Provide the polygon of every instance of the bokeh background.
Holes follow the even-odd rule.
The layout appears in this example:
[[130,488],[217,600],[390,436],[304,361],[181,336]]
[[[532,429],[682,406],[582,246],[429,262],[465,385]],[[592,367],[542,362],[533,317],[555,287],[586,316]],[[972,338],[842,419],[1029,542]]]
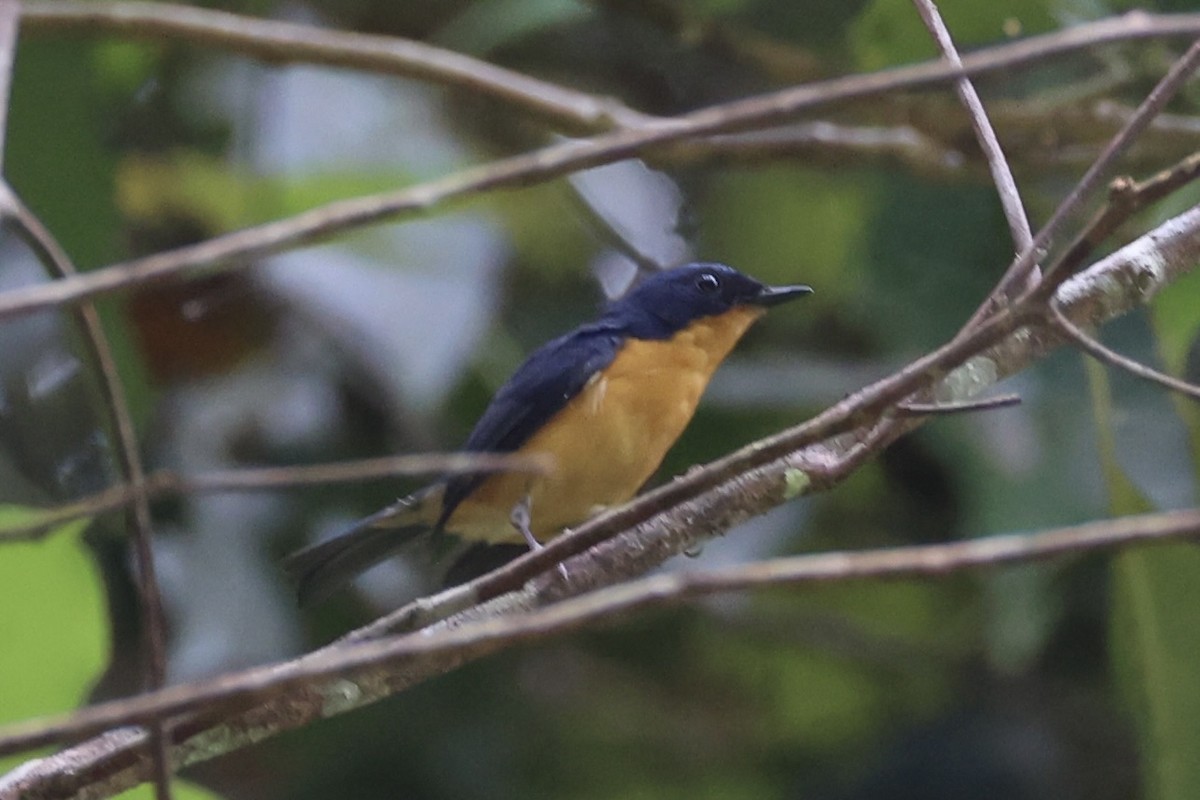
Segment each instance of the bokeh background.
[[[952,336],[1006,266],[1014,249],[964,116],[947,89],[853,103],[786,129],[782,150],[650,165],[632,161],[515,191],[485,195],[401,224],[381,224],[232,270],[102,300],[149,466],[191,472],[254,465],[288,465],[457,447],[497,386],[533,347],[589,317],[633,275],[606,226],[657,261],[722,260],[771,283],[809,282],[817,294],[762,321],[717,376],[698,416],[662,468],[658,481],[802,419]],[[484,660],[377,705],[184,772],[188,781],[226,798],[447,797],[958,799],[1196,797],[1200,715],[1194,686],[1200,558],[1191,544],[950,577],[737,595],[646,615]],[[403,186],[547,143],[560,133],[494,99],[351,70],[264,64],[188,43],[35,32],[19,42],[5,162],[11,183],[84,269],[193,242],[344,197]],[[1195,502],[1196,409],[1063,351],[1008,382],[1021,407],[930,422],[832,492],[781,508],[667,568],[686,569],[808,551],[950,541]],[[665,116],[806,81],[934,57],[928,37],[906,0],[494,0],[205,3],[209,7],[324,26],[417,38]],[[169,617],[169,678],[178,682],[303,653],[409,598],[436,578],[427,553],[382,566],[329,604],[300,612],[278,558],[419,485],[386,480],[312,490],[193,496],[156,504],[156,554]],[[41,542],[0,545],[0,722],[15,721],[136,690],[138,622],[127,540],[116,518],[60,529]],[[106,486],[114,479],[112,447],[89,367],[65,318],[42,312],[0,324],[0,523]],[[1036,228],[1182,47],[1141,41],[1082,53],[980,80]],[[973,48],[1114,15],[1133,5],[1101,0],[959,0],[943,9],[960,47]],[[1200,280],[1187,279],[1103,333],[1107,342],[1136,357],[1186,375],[1200,313]],[[1122,165],[1137,176],[1164,168],[1200,144],[1199,96],[1191,85]],[[0,290],[49,279],[11,228],[0,238]],[[1197,201],[1195,190],[1171,199],[1121,232],[1122,241]],[[1145,10],[1196,11],[1194,3],[1162,1]]]

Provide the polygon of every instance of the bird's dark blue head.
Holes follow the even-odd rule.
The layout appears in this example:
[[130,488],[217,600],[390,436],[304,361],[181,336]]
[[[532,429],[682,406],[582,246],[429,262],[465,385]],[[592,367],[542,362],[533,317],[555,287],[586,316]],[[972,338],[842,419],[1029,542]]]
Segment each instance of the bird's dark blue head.
[[623,297],[610,303],[603,314],[602,320],[620,324],[629,334],[642,338],[666,339],[704,317],[718,316],[739,307],[769,307],[812,292],[808,286],[770,287],[723,264],[709,263],[694,263],[654,273],[635,286]]

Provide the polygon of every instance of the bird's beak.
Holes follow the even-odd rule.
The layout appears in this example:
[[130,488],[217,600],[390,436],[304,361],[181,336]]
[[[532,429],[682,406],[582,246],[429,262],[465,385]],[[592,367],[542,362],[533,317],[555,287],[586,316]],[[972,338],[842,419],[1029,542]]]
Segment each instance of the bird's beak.
[[813,293],[811,287],[803,285],[777,287],[764,286],[754,298],[752,302],[758,306],[770,307]]

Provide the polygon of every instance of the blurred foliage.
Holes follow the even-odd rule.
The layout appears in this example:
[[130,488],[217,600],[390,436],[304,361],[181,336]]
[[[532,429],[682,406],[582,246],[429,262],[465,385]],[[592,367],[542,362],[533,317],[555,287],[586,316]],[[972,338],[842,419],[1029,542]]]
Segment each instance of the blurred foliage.
[[[0,724],[34,717],[69,711],[87,697],[92,684],[108,661],[110,646],[104,592],[95,563],[83,546],[80,535],[88,520],[78,520],[53,530],[39,541],[5,544],[0,562],[0,606],[7,610],[0,618],[0,640],[7,644],[0,651],[0,674],[7,678],[0,682]],[[36,511],[7,505],[0,507],[0,525],[13,525],[36,518]],[[13,766],[22,759],[0,759],[0,771]]]
[[[857,66],[862,70],[875,70],[900,63],[912,62],[934,58],[937,51],[918,15],[908,0],[875,0],[865,7],[852,24],[849,37],[850,47],[857,57]],[[1055,18],[1055,5],[1039,0],[1020,0],[1001,4],[971,3],[947,3],[945,8],[940,8],[947,28],[952,32],[956,45],[963,50],[1016,35],[1034,35],[1057,27],[1060,21]]]
[[[372,707],[185,771],[186,779],[233,798],[452,797],[951,799],[974,797],[1161,800],[1196,796],[1200,714],[1188,675],[1200,652],[1193,616],[1199,566],[1190,544],[918,582],[868,583],[720,598],[492,657]],[[620,263],[561,180],[460,202],[425,219],[352,232],[239,272],[225,272],[101,302],[151,466],[193,471],[266,463],[289,464],[458,446],[497,386],[531,348],[591,316],[604,295],[596,281]],[[11,182],[84,269],[180,246],[344,198],[399,187],[549,142],[545,131],[495,101],[347,71],[263,65],[197,46],[41,35],[23,38],[17,60],[6,165]],[[659,480],[800,420],[953,334],[1012,256],[1002,215],[950,91],[856,103],[829,112],[832,121],[920,132],[966,165],[923,175],[874,154],[702,164],[654,173],[677,199],[660,200],[644,177],[611,179],[649,219],[633,243],[650,251],[654,230],[687,239],[695,258],[726,261],[768,281],[812,283],[814,297],[771,314],[747,338],[663,468]],[[834,490],[754,521],[676,568],[815,550],[894,546],[1026,530],[1194,501],[1200,422],[1195,404],[1152,399],[1060,352],[1011,381],[1021,408],[931,422]],[[345,0],[281,4],[262,1],[209,6],[427,40],[658,113],[683,111],[807,79],[910,63],[935,53],[908,0],[506,0],[502,2]],[[431,582],[431,569],[388,564],[327,606],[300,615],[275,565],[279,555],[405,492],[414,482],[389,481],[292,493],[184,498],[156,505],[159,569],[171,618],[171,672],[177,679],[288,656],[332,638]],[[77,524],[35,543],[0,546],[0,709],[4,722],[57,711],[136,686],[138,624],[125,555],[104,528],[83,540]],[[1106,100],[1135,105],[1179,46],[1142,42],[1074,56],[981,83],[984,98],[1006,101],[1001,129],[1036,227],[1108,135],[1092,114],[1098,84]],[[1200,279],[1195,274],[1164,291],[1150,313],[1105,330],[1110,345],[1194,380],[1200,377]],[[1121,12],[1132,4],[1076,0],[946,3],[947,23],[963,50]],[[1130,155],[1135,173],[1158,170],[1197,143],[1178,125]],[[23,504],[9,462],[0,452],[0,501]],[[44,375],[0,358],[4,380],[33,385]],[[1192,198],[1180,198],[1123,231],[1113,247]],[[37,442],[46,421],[28,416],[25,441]],[[1181,117],[1196,115],[1194,95],[1174,104]]]
[[[178,780],[172,783],[172,796],[178,800],[219,800],[221,796],[185,780]],[[153,786],[144,785],[120,794],[116,796],[117,800],[150,800],[155,796]]]
[[[1112,651],[1118,682],[1133,709],[1143,747],[1147,798],[1170,800],[1194,797],[1200,789],[1200,768],[1185,754],[1200,746],[1200,703],[1191,688],[1194,678],[1193,666],[1200,657],[1200,632],[1187,610],[1200,599],[1200,554],[1194,544],[1186,543],[1121,553],[1115,557],[1112,620],[1114,645]],[[1150,503],[1124,472],[1118,460],[1110,386],[1102,367],[1089,367],[1102,464],[1113,515],[1133,514],[1149,510]]]

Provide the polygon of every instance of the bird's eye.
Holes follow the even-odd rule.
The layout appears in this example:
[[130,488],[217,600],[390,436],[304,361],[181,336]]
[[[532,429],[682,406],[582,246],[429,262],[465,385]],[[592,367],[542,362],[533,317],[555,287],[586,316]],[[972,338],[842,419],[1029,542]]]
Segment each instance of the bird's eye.
[[709,273],[703,273],[697,277],[695,284],[698,289],[703,293],[707,294],[711,294],[717,291],[720,287],[720,282],[716,275]]

